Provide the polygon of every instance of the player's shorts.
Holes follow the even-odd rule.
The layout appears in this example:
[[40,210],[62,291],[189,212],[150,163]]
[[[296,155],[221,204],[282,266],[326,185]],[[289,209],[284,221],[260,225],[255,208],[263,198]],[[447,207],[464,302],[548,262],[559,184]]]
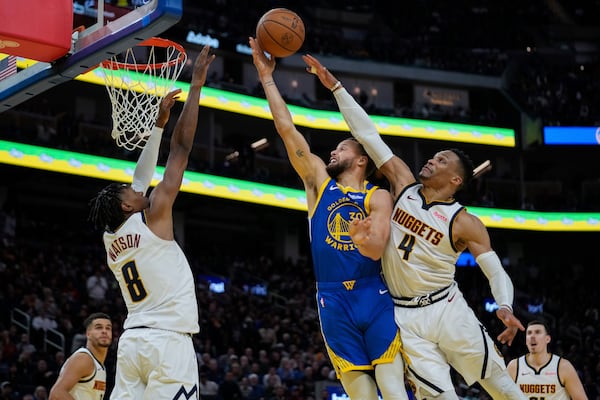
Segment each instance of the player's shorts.
[[429,299],[417,298],[411,301],[395,301],[395,318],[401,333],[405,353],[408,359],[408,375],[413,389],[422,387],[434,395],[442,392],[455,390],[451,379],[449,363],[463,377],[469,386],[476,381],[489,377],[494,363],[505,369],[506,365],[504,359],[486,330],[467,303],[457,285],[453,284]]
[[199,399],[199,380],[197,359],[190,334],[152,328],[134,328],[125,330],[119,339],[118,346],[115,385],[110,397],[111,400],[139,400],[143,399],[170,400],[182,400]]
[[330,358],[338,376],[342,372],[361,370],[373,370],[375,365],[383,363],[391,363],[402,348],[402,344],[394,318],[394,305],[386,287],[379,276],[352,281],[338,282],[317,282],[317,299],[322,333],[325,341]]

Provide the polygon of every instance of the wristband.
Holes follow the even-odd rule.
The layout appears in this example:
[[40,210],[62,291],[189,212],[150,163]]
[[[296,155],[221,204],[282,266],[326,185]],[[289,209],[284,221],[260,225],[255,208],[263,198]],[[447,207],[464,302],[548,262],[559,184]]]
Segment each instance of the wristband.
[[333,92],[342,86],[341,82],[339,81],[337,81],[330,89],[331,92]]
[[508,310],[509,311],[514,314],[513,310],[511,306],[507,304],[502,304],[498,307],[501,308],[503,308]]

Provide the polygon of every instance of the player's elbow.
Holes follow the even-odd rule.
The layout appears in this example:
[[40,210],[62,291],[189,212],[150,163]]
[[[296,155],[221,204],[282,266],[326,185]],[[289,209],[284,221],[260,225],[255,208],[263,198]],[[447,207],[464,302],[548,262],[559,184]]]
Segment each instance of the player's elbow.
[[284,118],[275,121],[275,125],[276,129],[280,135],[281,136],[285,136],[293,134],[295,131],[295,126],[291,120],[286,118]]

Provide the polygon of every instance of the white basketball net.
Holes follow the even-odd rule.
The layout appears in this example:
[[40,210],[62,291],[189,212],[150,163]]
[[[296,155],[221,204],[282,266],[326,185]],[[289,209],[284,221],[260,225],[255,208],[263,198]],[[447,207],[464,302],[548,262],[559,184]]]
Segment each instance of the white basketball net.
[[155,45],[151,42],[146,45],[143,41],[136,48],[147,46],[148,51],[143,56],[143,61],[137,59],[133,48],[128,49],[122,54],[114,56],[104,62],[103,75],[106,86],[112,105],[112,114],[113,126],[111,134],[117,145],[128,150],[143,148],[154,126],[158,113],[161,98],[175,88],[175,84],[187,60],[187,56],[181,47],[177,48],[174,44],[165,47]]

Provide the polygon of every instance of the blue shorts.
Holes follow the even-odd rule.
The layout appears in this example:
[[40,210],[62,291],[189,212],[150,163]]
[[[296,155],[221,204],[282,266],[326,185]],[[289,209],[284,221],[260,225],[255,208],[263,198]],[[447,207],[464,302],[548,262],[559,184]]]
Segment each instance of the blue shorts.
[[386,287],[380,277],[376,276],[353,281],[337,282],[317,282],[317,299],[322,333],[333,365],[337,373],[358,370],[373,370],[376,364],[391,363],[402,348],[399,332],[394,320],[394,305]]

